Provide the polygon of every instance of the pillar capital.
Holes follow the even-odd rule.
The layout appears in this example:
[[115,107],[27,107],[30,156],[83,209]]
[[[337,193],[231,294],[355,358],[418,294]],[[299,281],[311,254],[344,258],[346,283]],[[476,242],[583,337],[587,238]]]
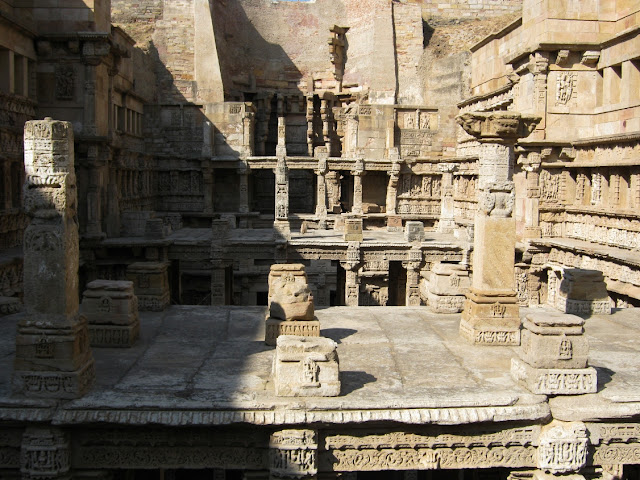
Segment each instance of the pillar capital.
[[471,112],[465,113],[456,117],[456,121],[468,134],[473,136],[479,141],[483,143],[497,143],[507,145],[512,145],[516,143],[519,138],[527,137],[535,128],[540,121],[542,117],[526,116],[514,112],[499,111],[495,112]]

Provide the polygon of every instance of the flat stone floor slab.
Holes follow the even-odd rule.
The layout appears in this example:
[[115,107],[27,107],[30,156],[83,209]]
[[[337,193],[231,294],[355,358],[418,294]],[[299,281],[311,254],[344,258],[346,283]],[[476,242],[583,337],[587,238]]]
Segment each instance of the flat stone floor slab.
[[[341,396],[330,398],[275,398],[270,372],[275,349],[264,344],[264,307],[227,307],[173,306],[161,313],[141,312],[141,340],[130,349],[93,348],[96,365],[96,385],[85,397],[64,404],[66,411],[150,410],[262,410],[331,411],[334,419],[337,412],[395,410],[399,421],[424,422],[424,412],[412,419],[412,409],[438,409],[438,421],[446,423],[447,410],[451,412],[451,423],[464,422],[459,409],[469,409],[467,421],[478,421],[476,407],[493,407],[491,415],[504,415],[506,419],[531,419],[545,415],[549,407],[545,396],[531,394],[511,380],[510,361],[516,354],[516,347],[471,346],[463,342],[458,335],[459,315],[433,314],[425,307],[333,307],[317,310],[322,335],[338,342],[342,387]],[[632,411],[640,414],[640,309],[615,310],[612,316],[595,316],[587,320],[586,327],[591,345],[590,364],[598,369],[600,386],[598,394],[558,399],[550,402],[552,409],[583,405],[583,410],[572,408],[572,418],[584,416],[588,405],[598,405],[598,412],[588,413],[599,418],[614,417],[623,403],[625,415]],[[19,404],[22,398],[11,394],[10,379],[14,354],[16,323],[22,313],[0,319],[0,405]]]

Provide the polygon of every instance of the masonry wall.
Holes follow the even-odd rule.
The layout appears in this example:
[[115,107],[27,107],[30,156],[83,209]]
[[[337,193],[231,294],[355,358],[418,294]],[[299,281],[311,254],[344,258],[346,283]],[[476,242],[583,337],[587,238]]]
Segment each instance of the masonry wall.
[[416,3],[421,5],[427,17],[451,18],[458,19],[484,18],[494,16],[501,16],[507,14],[519,13],[522,7],[522,0],[445,0],[441,1],[437,0],[415,0],[407,3]]

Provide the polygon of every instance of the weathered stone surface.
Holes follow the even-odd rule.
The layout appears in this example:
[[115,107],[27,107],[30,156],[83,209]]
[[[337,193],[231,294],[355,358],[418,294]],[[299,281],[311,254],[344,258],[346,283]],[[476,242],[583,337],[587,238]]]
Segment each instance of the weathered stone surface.
[[338,396],[340,392],[339,367],[338,356],[336,350],[337,345],[333,340],[322,337],[315,337],[280,335],[277,341],[273,372],[276,396],[309,396],[313,397],[326,396]]
[[78,270],[79,258],[78,227],[75,219],[77,204],[75,179],[73,130],[70,123],[48,119],[29,122],[25,124],[25,161],[26,175],[24,199],[25,208],[33,220],[25,232],[24,247],[24,282],[26,315],[20,322],[16,339],[16,354],[14,364],[13,388],[17,392],[30,396],[57,398],[76,398],[83,395],[94,382],[94,362],[89,345],[86,319],[79,314],[78,289]]
[[363,222],[361,217],[347,217],[344,221],[344,241],[350,242],[353,241],[363,241]]
[[602,272],[594,270],[570,269],[565,269],[557,293],[556,305],[561,311],[572,314],[588,316],[594,313],[611,313],[611,304]]
[[271,346],[275,346],[278,338],[282,335],[289,335],[313,337],[320,337],[320,323],[318,320],[304,321],[288,321],[271,318],[266,319],[265,336],[265,344]]
[[585,368],[535,368],[516,358],[512,359],[511,372],[514,379],[518,381],[529,390],[533,393],[537,394],[556,395],[580,395],[590,393],[595,393],[597,390],[597,373],[595,369],[591,367]]
[[538,455],[538,468],[554,473],[565,473],[579,470],[586,465],[587,461],[589,439],[585,424],[581,422],[565,422],[553,421],[542,429],[539,440]]
[[314,308],[313,297],[310,290],[307,285],[297,280],[295,275],[291,274],[285,274],[273,281],[271,291],[270,314],[271,318],[288,321],[295,320],[306,321],[314,319]]
[[168,280],[168,262],[136,262],[128,266],[126,272],[127,280],[133,283],[135,294],[138,300],[138,310],[162,311],[170,304],[170,294]]
[[318,441],[316,431],[308,429],[288,429],[275,432],[271,435],[269,443],[269,469],[272,478],[305,478],[316,475],[318,471],[317,459]]
[[139,322],[137,297],[133,294],[133,283],[129,281],[96,280],[87,284],[87,288],[83,294],[83,301],[80,309],[89,322],[89,328],[90,342],[92,346],[129,347],[134,344],[139,334],[140,327]]
[[405,229],[404,233],[405,241],[412,243],[415,242],[421,242],[424,238],[424,226],[423,222],[415,221],[407,221],[405,224]]

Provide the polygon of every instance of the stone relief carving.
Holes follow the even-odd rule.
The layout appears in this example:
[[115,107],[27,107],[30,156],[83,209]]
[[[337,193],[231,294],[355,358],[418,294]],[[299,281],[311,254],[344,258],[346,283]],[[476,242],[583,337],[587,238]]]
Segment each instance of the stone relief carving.
[[588,450],[588,437],[586,427],[582,422],[573,422],[569,423],[554,421],[542,431],[539,441],[538,454],[538,468],[549,471],[553,473],[564,473],[578,470],[586,465]]

